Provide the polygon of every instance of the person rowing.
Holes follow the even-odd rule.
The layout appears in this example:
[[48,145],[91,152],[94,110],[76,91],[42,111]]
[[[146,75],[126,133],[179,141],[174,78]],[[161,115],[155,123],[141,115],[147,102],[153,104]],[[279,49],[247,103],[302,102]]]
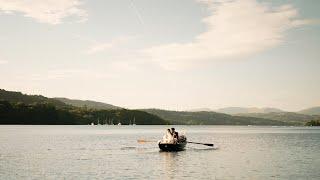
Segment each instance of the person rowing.
[[178,142],[178,132],[175,131],[175,128],[171,128],[171,133],[173,137],[173,142],[176,143]]
[[163,137],[162,142],[165,143],[173,143],[174,141],[174,139],[172,133],[170,129],[167,129],[166,133]]
[[187,144],[186,138],[183,134],[182,136],[180,135],[179,137],[179,134],[176,130],[175,132],[175,128],[170,128],[172,129],[167,129],[165,135],[164,135],[162,140],[158,141],[159,148],[164,151],[179,151],[184,150],[186,144]]
[[161,151],[180,151],[184,150],[187,143],[204,145],[213,147],[214,145],[215,144],[210,144],[204,143],[187,141],[187,139],[183,132],[182,135],[178,135],[180,134],[176,131],[175,132],[175,128],[170,128],[172,129],[167,129],[165,134],[162,139],[158,141],[158,145]]

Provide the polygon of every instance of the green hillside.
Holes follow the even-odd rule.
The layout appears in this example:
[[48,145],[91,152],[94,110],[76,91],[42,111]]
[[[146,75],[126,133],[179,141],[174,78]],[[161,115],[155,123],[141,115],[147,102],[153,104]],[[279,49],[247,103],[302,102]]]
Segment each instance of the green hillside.
[[7,101],[11,103],[20,103],[29,104],[42,103],[46,103],[54,105],[57,108],[65,108],[70,107],[70,106],[58,100],[52,98],[48,98],[40,95],[30,95],[24,94],[20,92],[11,91],[7,91],[3,89],[0,89],[0,100]]
[[250,117],[261,118],[270,119],[284,122],[293,123],[299,125],[304,125],[306,122],[317,119],[320,117],[318,116],[314,116],[302,114],[300,114],[292,112],[271,112],[269,113],[252,113],[238,114],[238,116]]
[[77,107],[85,107],[89,108],[102,110],[103,109],[121,109],[121,108],[110,104],[99,102],[87,100],[79,100],[64,98],[53,98],[56,100],[63,102],[63,103]]
[[251,117],[233,116],[221,113],[203,111],[201,112],[174,111],[161,110],[157,109],[144,109],[142,110],[158,116],[164,119],[169,121],[172,124],[176,124],[199,125],[295,125],[295,123],[276,121],[278,120],[274,120],[259,118]]
[[88,124],[89,120],[81,116],[81,114],[74,113],[67,109],[60,109],[62,108],[57,109],[54,105],[45,103],[39,103],[25,104],[20,102],[18,103],[11,103],[7,101],[0,101],[0,124],[32,124],[39,125],[37,124],[57,125],[61,124],[65,125],[78,124]]
[[48,124],[52,125],[65,124],[87,124],[96,123],[104,124],[111,121],[116,125],[119,121],[123,124],[135,123],[139,125],[162,125],[169,123],[155,115],[142,111],[137,110],[115,109],[100,109],[84,107],[77,107],[66,104],[58,100],[37,95],[28,95],[17,92],[0,90],[0,124]]
[[126,124],[133,123],[133,120],[136,124],[143,125],[161,125],[168,124],[168,122],[156,116],[142,111],[121,109],[119,110],[96,110],[79,108],[65,109],[58,109],[54,106],[50,104],[43,103],[29,104],[29,105],[21,103],[10,103],[7,101],[0,101],[0,124],[40,124],[57,125],[61,124],[72,125],[91,124],[92,122],[95,124],[106,124],[111,122],[111,121],[115,124],[119,123]]
[[[119,121],[123,124],[128,124],[132,123],[150,125],[178,124],[195,125],[303,125],[310,121],[318,119],[320,116],[286,112],[252,113],[245,113],[232,115],[210,111],[191,112],[189,111],[170,111],[155,109],[131,110],[123,109],[119,107],[104,103],[92,101],[75,100],[64,98],[49,98],[39,95],[27,95],[20,92],[8,91],[0,89],[0,124],[89,124],[93,122],[103,124],[112,122],[116,125]],[[269,108],[263,108],[258,111],[277,111],[277,109]],[[317,109],[312,109],[312,112],[316,112]],[[241,109],[231,109],[238,111]],[[242,109],[248,112],[248,109]],[[252,110],[257,111],[257,109],[251,109]]]
[[280,109],[274,108],[267,108],[269,107],[264,108],[250,107],[249,108],[243,107],[224,107],[226,108],[221,108],[213,111],[227,114],[233,115],[245,113],[262,113],[279,112],[284,112]]
[[299,111],[298,113],[310,115],[320,115],[320,107],[311,107],[313,108],[309,108]]

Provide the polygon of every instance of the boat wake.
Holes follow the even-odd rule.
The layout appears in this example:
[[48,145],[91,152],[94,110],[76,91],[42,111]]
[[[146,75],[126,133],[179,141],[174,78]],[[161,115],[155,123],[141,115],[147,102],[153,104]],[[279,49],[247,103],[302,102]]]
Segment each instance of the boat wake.
[[196,151],[207,151],[218,150],[219,148],[215,146],[216,147],[202,148],[188,147],[187,150]]
[[127,147],[123,147],[119,149],[121,150],[130,150],[137,149],[137,147],[133,147],[129,146]]

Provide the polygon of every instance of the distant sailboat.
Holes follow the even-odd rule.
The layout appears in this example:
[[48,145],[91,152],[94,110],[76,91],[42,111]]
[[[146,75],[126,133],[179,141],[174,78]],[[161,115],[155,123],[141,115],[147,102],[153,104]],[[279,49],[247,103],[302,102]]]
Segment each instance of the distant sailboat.
[[135,118],[134,116],[133,120],[132,122],[130,118],[130,121],[128,125],[136,125],[135,122]]
[[133,123],[132,125],[136,125],[135,122],[135,118],[134,116]]
[[105,121],[104,125],[109,125],[108,118],[106,118]]

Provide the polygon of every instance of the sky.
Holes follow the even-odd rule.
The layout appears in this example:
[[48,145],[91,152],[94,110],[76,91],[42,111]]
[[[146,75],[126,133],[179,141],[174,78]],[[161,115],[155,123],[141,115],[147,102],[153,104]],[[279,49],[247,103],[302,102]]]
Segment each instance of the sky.
[[127,108],[157,108],[173,110],[184,110],[198,108],[247,107],[274,107],[289,111],[295,111],[314,106],[320,106],[320,10],[320,0],[188,0],[114,0],[103,1],[95,0],[0,0],[0,88],[30,94],[39,94],[49,97],[64,97],[76,99],[100,101]]

